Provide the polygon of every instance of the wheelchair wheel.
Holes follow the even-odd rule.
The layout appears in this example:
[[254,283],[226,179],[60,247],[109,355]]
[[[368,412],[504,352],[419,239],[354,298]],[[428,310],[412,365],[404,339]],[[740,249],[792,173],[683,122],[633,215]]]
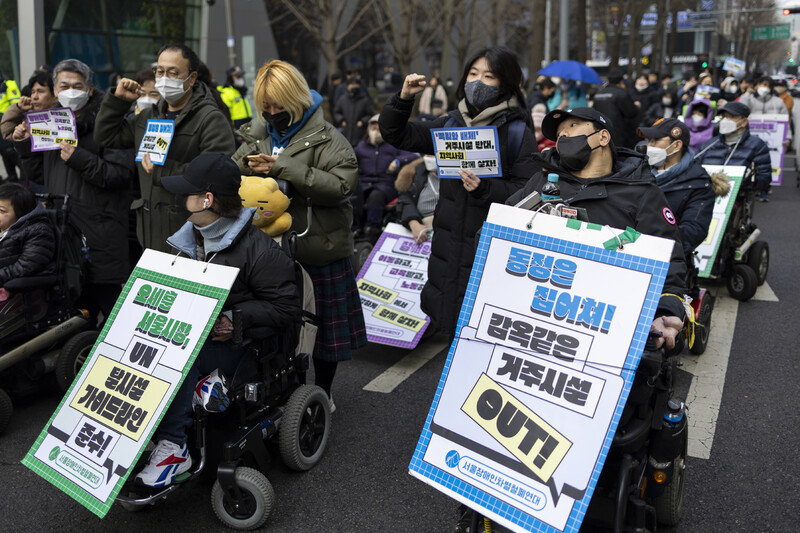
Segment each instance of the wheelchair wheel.
[[351,257],[351,261],[354,272],[357,275],[366,262],[374,246],[371,242],[365,241],[360,242],[356,242],[354,248],[354,252]]
[[279,446],[282,459],[289,468],[298,471],[304,471],[308,470],[318,463],[324,453],[330,430],[330,411],[328,395],[318,386],[303,385],[293,392],[286,406],[279,430]]
[[711,294],[706,293],[702,300],[697,314],[694,341],[689,348],[690,353],[697,355],[703,354],[707,347],[711,325],[711,317],[713,309],[713,298]]
[[738,263],[733,265],[732,271],[727,278],[727,287],[730,295],[734,298],[741,301],[746,301],[753,297],[758,287],[758,281],[756,273],[748,264]]
[[212,507],[216,515],[225,525],[238,530],[250,530],[259,528],[265,523],[274,509],[275,501],[274,489],[264,474],[252,468],[240,467],[235,469],[235,481],[243,496],[241,502],[235,502],[222,488],[219,481],[215,482],[211,493]]
[[683,442],[682,453],[674,459],[674,468],[673,477],[670,483],[661,495],[654,498],[654,506],[656,510],[656,518],[659,523],[666,526],[676,526],[680,521],[683,514],[683,505],[685,489],[685,476],[686,460],[688,453],[688,431],[684,429],[683,436]]
[[0,389],[0,435],[4,432],[10,422],[11,417],[13,413],[13,406],[11,398],[4,390]]
[[747,263],[753,270],[756,274],[758,287],[765,284],[769,265],[769,245],[764,241],[756,241],[749,250],[748,255]]
[[85,331],[76,335],[66,342],[60,351],[57,359],[55,368],[56,376],[59,386],[64,393],[68,390],[90,353],[99,335],[99,331]]

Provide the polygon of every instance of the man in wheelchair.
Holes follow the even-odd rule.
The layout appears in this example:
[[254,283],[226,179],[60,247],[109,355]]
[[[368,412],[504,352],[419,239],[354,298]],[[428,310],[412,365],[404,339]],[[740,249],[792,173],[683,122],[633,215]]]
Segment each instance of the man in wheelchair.
[[156,433],[157,444],[146,466],[136,477],[136,482],[153,487],[167,487],[180,474],[191,469],[192,460],[187,447],[187,431],[192,423],[192,399],[197,380],[216,369],[232,377],[245,350],[233,342],[233,310],[239,310],[242,329],[266,327],[278,330],[297,323],[301,313],[299,294],[296,287],[294,261],[278,244],[251,223],[255,208],[243,208],[239,193],[240,173],[236,164],[225,154],[206,153],[198,156],[188,165],[184,175],[162,177],[163,188],[182,198],[190,215],[186,224],[167,240],[178,252],[196,260],[240,268],[239,273],[212,331],[165,414]]

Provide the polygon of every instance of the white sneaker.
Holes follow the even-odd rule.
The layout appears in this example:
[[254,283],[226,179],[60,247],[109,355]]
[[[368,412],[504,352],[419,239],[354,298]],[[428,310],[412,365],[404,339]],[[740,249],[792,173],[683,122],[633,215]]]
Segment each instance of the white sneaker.
[[136,477],[136,481],[152,487],[159,488],[171,485],[176,476],[189,470],[192,465],[192,459],[189,454],[187,444],[181,446],[166,440],[160,440],[152,452],[146,466]]
[[329,412],[332,414],[336,409],[336,407],[332,397],[332,396],[333,395],[329,396]]

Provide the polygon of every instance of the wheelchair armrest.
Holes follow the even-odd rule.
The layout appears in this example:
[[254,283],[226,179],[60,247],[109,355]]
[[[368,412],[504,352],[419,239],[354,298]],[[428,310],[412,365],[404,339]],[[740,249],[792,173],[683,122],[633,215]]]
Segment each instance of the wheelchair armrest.
[[3,287],[13,292],[24,292],[37,289],[53,287],[57,284],[58,280],[57,275],[47,275],[43,276],[33,276],[18,278],[8,281]]
[[284,179],[274,178],[278,185],[280,191],[287,196],[291,198],[293,193],[294,193],[294,189],[290,182]]

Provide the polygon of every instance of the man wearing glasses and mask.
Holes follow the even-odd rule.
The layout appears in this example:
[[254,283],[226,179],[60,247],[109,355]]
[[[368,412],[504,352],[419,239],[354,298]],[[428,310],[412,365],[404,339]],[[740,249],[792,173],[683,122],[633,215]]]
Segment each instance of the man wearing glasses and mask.
[[121,79],[115,90],[109,92],[104,99],[96,120],[94,136],[97,143],[106,147],[139,149],[150,120],[172,121],[174,128],[163,162],[154,162],[148,153],[141,154],[141,161],[137,164],[141,198],[134,200],[130,207],[137,212],[137,236],[143,247],[169,252],[166,239],[181,227],[187,217],[183,204],[161,186],[161,177],[182,174],[190,161],[201,153],[212,152],[232,155],[235,149],[234,137],[228,119],[219,108],[206,85],[198,80],[199,58],[191,49],[181,44],[168,44],[161,48],[154,71],[156,88],[161,96],[157,105],[151,106],[135,116],[126,117],[132,103],[145,93],[138,83],[128,78]]
[[558,174],[561,200],[568,205],[585,209],[590,222],[608,226],[624,231],[628,226],[645,234],[671,239],[675,242],[663,291],[651,330],[662,334],[657,342],[673,349],[675,340],[682,327],[685,314],[681,298],[686,291],[685,282],[686,268],[680,234],[675,218],[662,192],[655,183],[645,156],[627,148],[616,148],[612,140],[611,123],[602,113],[590,108],[577,108],[565,110],[554,110],[546,115],[542,124],[542,132],[546,138],[556,142],[556,148],[534,156],[544,169],[536,173],[523,188],[505,201],[512,206],[536,190],[541,193],[550,173]]

